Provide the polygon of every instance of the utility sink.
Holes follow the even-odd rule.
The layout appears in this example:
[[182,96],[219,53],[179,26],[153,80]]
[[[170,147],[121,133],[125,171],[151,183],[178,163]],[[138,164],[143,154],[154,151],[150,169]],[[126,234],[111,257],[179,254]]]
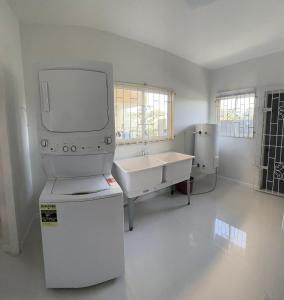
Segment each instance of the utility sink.
[[164,163],[164,162],[160,160],[153,157],[153,155],[147,155],[145,156],[137,157],[126,159],[115,161],[115,164],[119,166],[121,170],[128,173],[141,171],[150,169],[160,167],[165,164]]
[[[175,152],[167,152],[153,155],[149,155],[114,161],[114,164],[112,172],[117,181],[121,186],[128,203],[128,209],[129,231],[133,230],[134,215],[133,214],[134,200],[132,199],[142,195],[168,187],[182,181],[189,180],[191,171],[193,156]],[[190,205],[190,193],[188,193],[188,199],[187,204]]]
[[190,179],[190,175],[192,167],[192,162],[194,158],[194,156],[184,154],[176,152],[167,152],[165,153],[161,153],[153,155],[153,157],[165,163],[165,165],[163,175],[163,182],[165,182],[169,184],[175,184],[184,180]]
[[193,160],[194,156],[184,154],[176,152],[166,152],[164,153],[160,153],[152,155],[152,157],[159,160],[165,162],[163,163],[169,164],[178,162],[183,161]]
[[113,174],[128,198],[136,197],[182,181],[190,178],[193,156],[183,154],[175,152],[167,152],[153,155],[149,155],[114,161]]
[[154,158],[150,155],[138,157],[114,161],[114,175],[116,179],[121,186],[127,197],[134,197],[153,191],[157,185],[161,184],[163,175],[163,168],[164,162],[161,161]]

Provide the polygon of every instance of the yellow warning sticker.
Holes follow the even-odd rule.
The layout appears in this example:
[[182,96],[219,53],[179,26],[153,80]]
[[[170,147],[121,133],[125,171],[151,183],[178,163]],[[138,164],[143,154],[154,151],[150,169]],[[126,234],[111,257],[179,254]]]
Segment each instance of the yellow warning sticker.
[[58,225],[57,210],[56,205],[54,204],[41,204],[40,206],[41,222],[42,226],[56,226]]

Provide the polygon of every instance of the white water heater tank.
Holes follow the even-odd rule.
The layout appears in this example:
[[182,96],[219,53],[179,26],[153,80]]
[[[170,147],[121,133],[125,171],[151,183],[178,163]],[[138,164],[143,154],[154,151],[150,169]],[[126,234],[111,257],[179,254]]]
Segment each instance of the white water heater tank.
[[195,126],[195,141],[194,154],[195,158],[194,163],[195,167],[202,172],[207,174],[211,174],[216,172],[216,168],[218,168],[219,162],[218,136],[218,124],[199,124]]

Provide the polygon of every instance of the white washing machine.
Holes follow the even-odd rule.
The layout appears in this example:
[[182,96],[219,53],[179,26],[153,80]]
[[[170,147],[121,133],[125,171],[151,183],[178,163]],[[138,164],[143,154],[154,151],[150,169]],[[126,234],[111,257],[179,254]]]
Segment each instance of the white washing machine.
[[93,285],[120,276],[124,271],[124,251],[123,236],[124,232],[123,223],[123,202],[120,188],[111,175],[107,176],[98,175],[90,177],[70,179],[54,179],[47,182],[40,198],[41,227],[46,287],[51,288],[75,288]]
[[112,69],[112,65],[108,63],[92,62],[91,63],[48,65],[35,65],[34,70],[35,80],[38,84],[37,96],[40,100],[38,108],[39,121],[38,126],[41,158],[48,180],[41,194],[39,202],[41,221],[42,241],[46,283],[48,288],[72,288],[83,287],[99,283],[119,276],[124,273],[124,259],[123,242],[124,224],[122,191],[110,174],[115,150],[114,107]]

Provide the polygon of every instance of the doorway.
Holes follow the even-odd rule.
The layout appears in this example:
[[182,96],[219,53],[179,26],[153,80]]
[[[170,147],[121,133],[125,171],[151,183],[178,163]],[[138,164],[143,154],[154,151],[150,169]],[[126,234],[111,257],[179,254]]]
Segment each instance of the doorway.
[[269,91],[265,93],[264,114],[263,119],[262,142],[262,159],[261,168],[262,172],[261,181],[261,190],[270,193],[280,195],[284,195],[284,90],[275,90],[273,91]]

